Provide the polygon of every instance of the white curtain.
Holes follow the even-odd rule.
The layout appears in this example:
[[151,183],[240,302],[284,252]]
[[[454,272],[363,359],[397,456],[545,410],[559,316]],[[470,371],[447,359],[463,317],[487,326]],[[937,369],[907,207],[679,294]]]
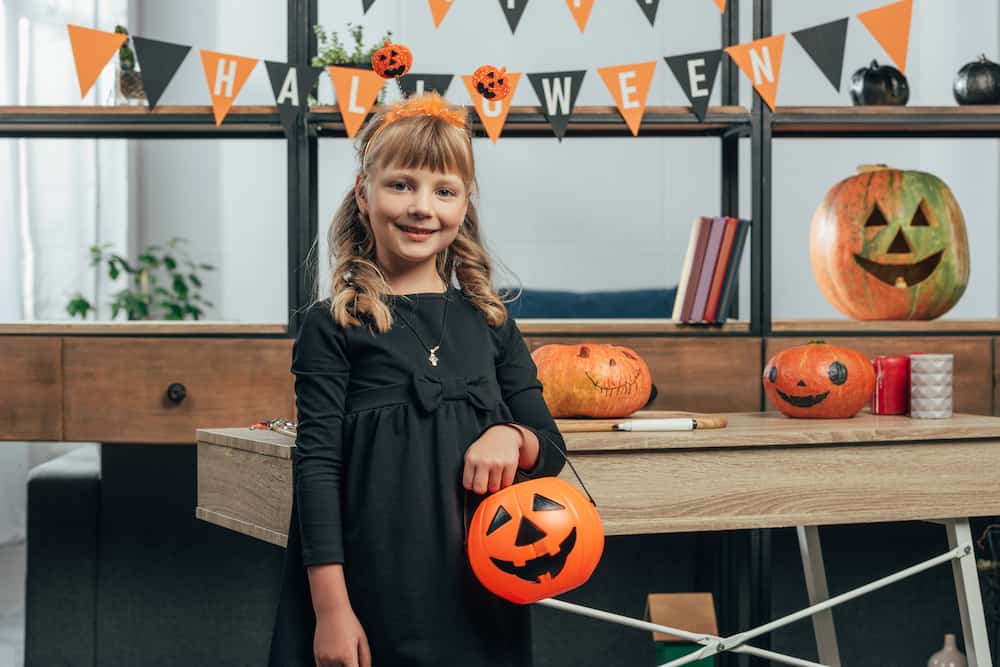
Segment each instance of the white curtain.
[[[0,139],[0,322],[69,320],[65,308],[74,293],[79,291],[93,304],[105,304],[108,294],[121,287],[111,283],[103,267],[89,267],[89,245],[110,242],[121,254],[128,251],[128,141],[118,139]],[[127,0],[3,0],[0,15],[0,105],[109,105],[114,81],[114,58],[85,99],[81,100],[66,27],[69,23],[110,31],[118,24],[127,24]],[[31,467],[77,447],[80,443],[0,442],[0,546],[25,540],[26,476]],[[106,307],[97,312],[102,319],[111,317]],[[0,382],[13,382],[15,378],[0,378]]]

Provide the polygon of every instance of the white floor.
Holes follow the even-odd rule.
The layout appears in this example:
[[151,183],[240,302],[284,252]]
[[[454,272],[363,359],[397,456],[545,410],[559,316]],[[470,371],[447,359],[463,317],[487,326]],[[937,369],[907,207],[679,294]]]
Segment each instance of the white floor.
[[25,555],[26,551],[24,542],[0,546],[0,667],[23,667],[24,631],[24,601]]

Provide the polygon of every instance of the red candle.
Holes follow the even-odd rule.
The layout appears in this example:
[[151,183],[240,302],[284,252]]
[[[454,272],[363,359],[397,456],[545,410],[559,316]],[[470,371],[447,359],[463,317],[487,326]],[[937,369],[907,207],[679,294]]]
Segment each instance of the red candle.
[[909,358],[905,355],[892,355],[890,356],[877,356],[872,361],[876,378],[872,402],[872,414],[895,415],[906,414],[908,410],[909,386]]

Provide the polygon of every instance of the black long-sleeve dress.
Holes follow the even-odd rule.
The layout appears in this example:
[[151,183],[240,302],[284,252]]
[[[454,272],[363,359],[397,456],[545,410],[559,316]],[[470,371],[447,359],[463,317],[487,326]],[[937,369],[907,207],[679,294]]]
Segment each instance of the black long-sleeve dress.
[[[539,439],[539,460],[527,477],[559,474],[566,446],[543,400],[535,364],[513,319],[494,329],[455,286],[446,292],[389,296],[394,313],[402,312],[388,333],[374,335],[366,326],[342,327],[329,314],[329,299],[313,305],[306,313],[292,352],[299,429],[293,456],[294,493],[281,592],[271,643],[270,667],[313,667],[314,617],[306,566],[342,562],[351,604],[368,637],[374,666],[522,666],[530,663],[528,608],[503,601],[482,587],[471,572],[465,552],[464,533],[480,497],[462,488],[464,453],[491,424],[516,423],[529,428]],[[411,322],[427,345],[437,345],[445,300],[450,300],[436,368],[429,363],[427,351],[405,322]]]

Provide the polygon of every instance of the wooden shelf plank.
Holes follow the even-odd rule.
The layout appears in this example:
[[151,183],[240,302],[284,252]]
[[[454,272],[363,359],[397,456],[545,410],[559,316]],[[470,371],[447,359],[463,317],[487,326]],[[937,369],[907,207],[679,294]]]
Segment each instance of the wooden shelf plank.
[[234,106],[221,125],[216,126],[211,106],[159,106],[152,112],[143,106],[1,106],[0,111],[0,136],[93,137],[158,137],[162,136],[283,138],[284,134],[276,108],[272,106]]
[[[670,134],[719,136],[725,134],[749,135],[750,119],[746,108],[737,106],[711,107],[704,122],[699,122],[688,107],[670,106],[648,106],[645,111],[639,134]],[[569,120],[567,134],[612,134],[631,135],[617,108],[612,106],[582,106],[575,108]],[[512,106],[503,130],[503,136],[551,136],[553,131],[539,106]],[[310,125],[321,131],[343,133],[344,126],[337,106],[318,106],[311,109],[308,118]],[[482,127],[473,107],[467,107],[473,130],[482,134]]]
[[217,321],[143,321],[121,322],[96,321],[78,322],[43,321],[0,323],[0,335],[108,335],[129,336],[152,335],[201,336],[222,334],[248,336],[271,335],[284,335],[288,333],[288,325],[283,323],[228,322]]
[[1000,136],[1000,105],[977,105],[973,106],[905,107],[882,106],[850,107],[846,106],[826,107],[778,107],[772,116],[773,136],[778,137],[869,136]]
[[927,321],[859,321],[843,319],[834,320],[773,320],[771,330],[775,333],[804,333],[808,332],[831,333],[917,333],[931,336],[943,333],[1000,333],[1000,319],[942,319]]
[[648,318],[640,319],[614,319],[598,318],[586,319],[556,318],[550,319],[526,318],[517,320],[518,327],[524,334],[539,335],[537,334],[597,335],[612,334],[617,335],[666,333],[688,336],[709,336],[723,334],[745,334],[750,332],[750,322],[742,320],[732,320],[722,324],[682,324],[669,319]]

